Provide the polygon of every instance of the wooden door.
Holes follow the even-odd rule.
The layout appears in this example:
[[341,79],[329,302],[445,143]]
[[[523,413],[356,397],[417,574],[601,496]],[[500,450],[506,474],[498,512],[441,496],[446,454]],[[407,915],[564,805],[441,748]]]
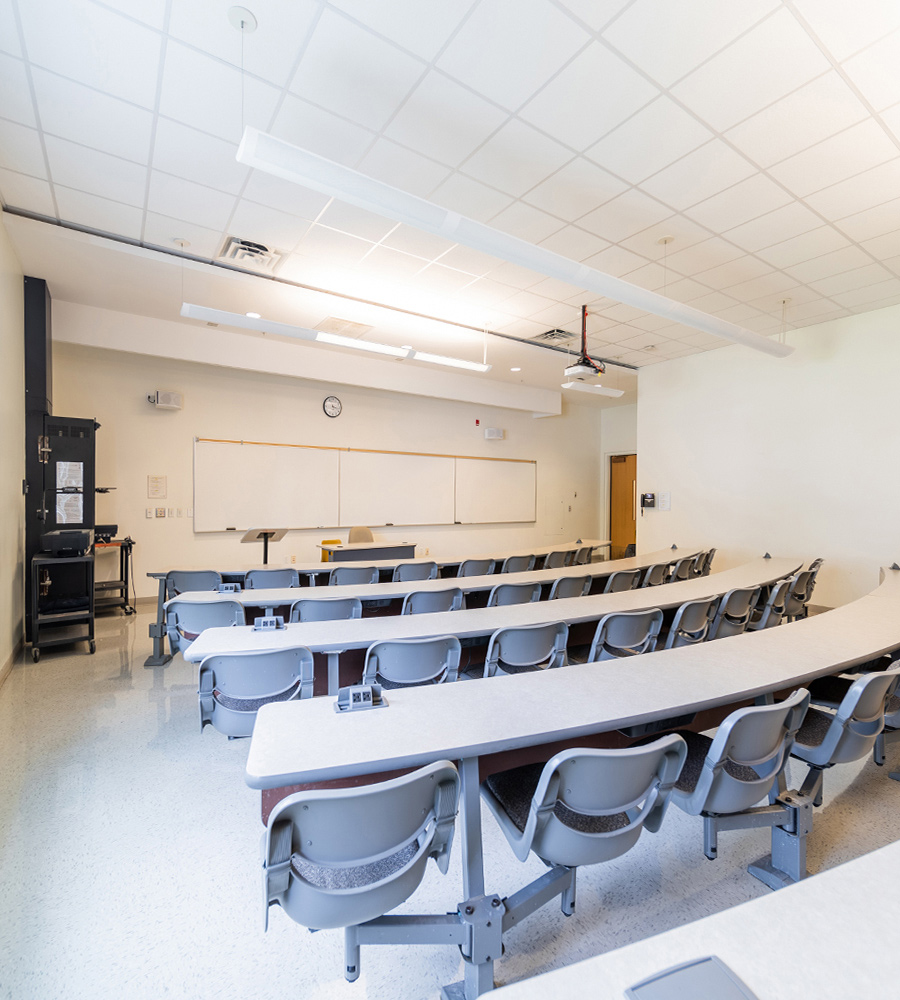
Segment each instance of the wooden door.
[[610,456],[610,519],[611,559],[624,558],[627,546],[636,543],[636,454]]

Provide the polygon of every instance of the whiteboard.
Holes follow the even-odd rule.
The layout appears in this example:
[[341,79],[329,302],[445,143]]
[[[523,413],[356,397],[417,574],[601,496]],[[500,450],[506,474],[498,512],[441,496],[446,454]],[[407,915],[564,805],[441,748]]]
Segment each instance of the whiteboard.
[[458,523],[485,523],[527,521],[536,521],[536,463],[456,458],[455,518]]
[[374,452],[349,451],[340,453],[340,526],[366,525],[371,526],[394,524],[400,525],[449,524],[454,522],[454,457]]
[[194,532],[222,531],[232,528],[243,531],[253,528],[310,528],[336,526],[338,522],[338,454],[336,450],[199,440],[194,445]]

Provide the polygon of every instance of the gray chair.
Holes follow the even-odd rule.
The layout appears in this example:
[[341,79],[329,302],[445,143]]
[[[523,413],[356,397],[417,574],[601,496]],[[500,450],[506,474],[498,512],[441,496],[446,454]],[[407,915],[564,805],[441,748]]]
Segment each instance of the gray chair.
[[716,615],[709,636],[711,640],[744,633],[751,620],[754,609],[758,602],[760,594],[760,587],[754,588],[737,588],[727,592],[720,600]]
[[489,641],[485,659],[483,677],[492,677],[499,673],[512,674],[564,666],[567,662],[566,651],[568,636],[568,625],[558,622],[506,628],[495,631]]
[[703,565],[701,571],[701,576],[708,576],[711,570],[712,562],[718,549],[714,547],[706,552]]
[[450,588],[445,590],[435,591],[415,591],[405,595],[402,606],[401,614],[434,613],[459,610],[463,608],[464,601],[463,592],[460,588]]
[[662,585],[668,582],[669,568],[669,564],[665,563],[659,563],[647,567],[643,574],[639,584],[641,588]]
[[222,600],[206,603],[195,603],[188,600],[173,599],[166,604],[166,634],[173,653],[186,651],[199,634],[207,628],[236,626],[245,624],[244,610],[241,604],[233,600]]
[[691,572],[695,561],[696,556],[689,556],[678,559],[672,564],[668,580],[669,583],[681,582],[690,579],[692,574]]
[[590,563],[592,558],[593,548],[590,546],[586,546],[582,547],[579,547],[576,551],[571,564],[574,565],[585,565]]
[[394,569],[392,577],[393,582],[406,582],[436,579],[438,575],[438,567],[436,562],[425,562],[421,563],[400,563]]
[[496,566],[494,559],[467,559],[460,563],[457,572],[457,577],[465,577],[489,575],[494,573]]
[[547,600],[562,599],[587,595],[591,585],[591,576],[576,576],[561,577],[553,582]]
[[689,578],[699,578],[703,576],[703,569],[705,565],[707,552],[700,552],[695,556],[693,561],[690,566]]
[[521,556],[510,556],[505,558],[500,569],[500,573],[528,572],[534,569],[536,557],[533,555],[523,555]]
[[815,584],[815,577],[818,571],[802,570],[793,576],[789,581],[791,585],[786,602],[784,616],[789,621],[806,618],[808,614],[808,606]]
[[290,611],[290,623],[355,619],[362,617],[362,602],[357,598],[344,598],[324,599],[302,598],[293,602]]
[[628,571],[618,571],[611,574],[607,579],[603,592],[604,594],[625,592],[637,588],[640,583],[640,579],[642,574],[642,570],[632,570]]
[[186,570],[184,571],[171,571],[166,575],[165,584],[166,597],[169,601],[183,593],[191,592],[216,591],[222,582],[222,578],[220,572],[209,570]]
[[362,566],[352,563],[338,564],[331,570],[328,581],[329,585],[362,585],[379,583],[379,569],[374,566]]
[[348,543],[370,543],[374,541],[374,537],[370,528],[366,526],[354,526],[350,528],[348,539]]
[[540,583],[532,584],[520,584],[499,584],[493,587],[488,598],[487,607],[505,606],[540,601],[541,587]]
[[603,617],[598,623],[588,656],[588,662],[592,662],[632,656],[655,650],[664,615],[660,609],[650,609],[642,611],[612,613]]
[[[264,905],[267,928],[269,907],[276,903],[296,922],[311,929],[345,927],[345,978],[354,982],[360,973],[360,944],[409,941],[409,928],[401,926],[390,938],[390,926],[379,926],[379,918],[408,899],[423,879],[428,858],[433,858],[442,874],[447,872],[459,795],[459,778],[454,764],[441,760],[395,779],[359,787],[309,790],[293,793],[280,801],[269,816],[263,850]],[[446,942],[447,926],[440,926],[429,939],[422,930],[416,941]]]
[[302,646],[277,650],[244,652],[208,656],[200,663],[198,692],[201,732],[208,723],[230,738],[251,737],[259,708],[265,704],[313,697],[313,656],[309,649]]
[[713,598],[688,602],[679,607],[669,628],[663,648],[668,649],[699,643],[707,639],[717,610],[719,598]]
[[363,684],[379,684],[386,688],[396,688],[456,681],[458,674],[462,646],[458,638],[449,635],[422,639],[397,639],[378,642],[369,647],[366,654],[363,677]]
[[296,588],[300,586],[299,579],[299,574],[297,570],[288,568],[274,568],[272,569],[259,569],[251,570],[246,573],[244,585],[246,589],[279,589]]
[[575,909],[576,875],[578,866],[607,862],[624,854],[636,844],[643,828],[657,833],[662,823],[673,785],[681,769],[686,753],[684,739],[671,733],[648,745],[618,749],[571,748],[558,753],[545,764],[528,765],[493,775],[481,784],[481,793],[517,858],[524,862],[532,852],[552,870],[506,899],[505,926],[513,926],[559,894],[563,913],[570,916]]
[[787,597],[791,584],[791,580],[781,580],[770,586],[765,601],[753,610],[751,618],[746,627],[748,631],[756,631],[780,625],[785,615]]
[[574,556],[574,552],[570,550],[568,551],[552,551],[546,555],[542,568],[545,569],[555,569],[564,568],[571,565]]

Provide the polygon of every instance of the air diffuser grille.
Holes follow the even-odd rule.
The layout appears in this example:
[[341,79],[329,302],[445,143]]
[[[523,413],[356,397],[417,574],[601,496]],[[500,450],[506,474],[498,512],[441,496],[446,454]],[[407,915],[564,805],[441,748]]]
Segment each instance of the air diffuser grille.
[[280,252],[263,244],[240,238],[229,236],[225,241],[217,259],[267,272],[273,271],[284,255]]

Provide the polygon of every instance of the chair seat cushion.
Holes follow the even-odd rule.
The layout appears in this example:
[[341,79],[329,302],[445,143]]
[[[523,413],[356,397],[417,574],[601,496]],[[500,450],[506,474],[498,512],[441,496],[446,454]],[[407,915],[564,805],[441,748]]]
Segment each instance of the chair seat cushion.
[[[676,787],[679,791],[689,794],[693,792],[699,780],[713,740],[703,734],[687,731],[683,731],[679,733],[686,741],[688,748],[686,760],[676,783]],[[761,776],[750,766],[728,759],[724,765],[724,770],[731,777],[738,781],[757,782]]]
[[216,702],[225,708],[234,711],[251,713],[257,711],[264,704],[289,700],[295,695],[301,685],[299,679],[283,690],[272,694],[249,698],[238,698],[227,695],[216,689],[212,692]]
[[807,711],[804,721],[797,732],[795,742],[801,745],[809,747],[817,747],[821,745],[825,738],[835,717],[827,713],[811,707]]
[[414,841],[393,854],[375,861],[356,866],[344,867],[335,867],[317,864],[295,853],[291,857],[291,868],[295,874],[314,887],[328,891],[351,889],[363,887],[380,881],[400,871],[414,860],[418,851],[418,843]]

